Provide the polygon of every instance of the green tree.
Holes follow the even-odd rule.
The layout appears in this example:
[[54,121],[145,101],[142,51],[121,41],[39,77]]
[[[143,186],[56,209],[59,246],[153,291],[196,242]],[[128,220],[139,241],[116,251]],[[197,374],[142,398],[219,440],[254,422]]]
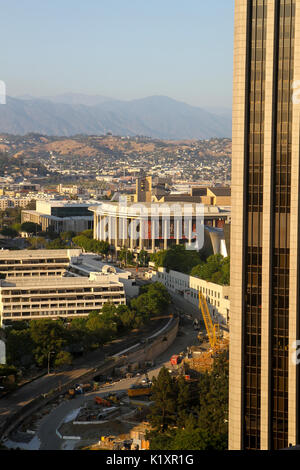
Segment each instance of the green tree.
[[230,285],[230,258],[224,258],[222,255],[218,254],[217,255],[213,255],[208,258],[206,263],[202,263],[192,269],[191,275],[207,281],[217,283],[223,285]]
[[26,232],[32,234],[36,234],[42,230],[42,227],[39,225],[35,223],[31,222],[25,222],[21,224],[21,230],[22,232]]
[[126,266],[128,265],[132,265],[134,257],[132,252],[131,251],[124,248],[119,252],[118,256],[119,260]]
[[87,238],[92,240],[93,238],[93,230],[89,229],[91,230],[86,230],[81,233],[81,235],[85,236]]
[[56,368],[63,367],[61,366],[67,365],[71,365],[73,360],[73,358],[71,354],[69,352],[65,351],[60,351],[56,356],[54,364]]
[[6,345],[7,351],[7,363],[16,365],[21,366],[27,366],[31,364],[34,357],[34,351],[35,345],[31,337],[29,328],[21,329],[15,329],[15,325],[13,328],[7,328],[7,341]]
[[178,381],[178,385],[177,406],[177,424],[180,426],[188,417],[191,410],[192,400],[192,393],[191,388],[187,382],[185,381],[184,377],[180,377]]
[[[133,306],[139,311],[144,311],[148,312],[150,316],[155,316],[160,315],[166,313],[167,309],[171,302],[171,297],[167,289],[162,283],[157,282],[155,283],[149,284],[141,287],[140,290],[141,295],[136,299],[136,302],[133,302]],[[148,306],[143,306],[148,303]]]
[[136,315],[137,314],[126,305],[119,305],[117,308],[117,315],[120,321],[120,325],[118,329],[127,331],[137,326],[136,319],[137,319]]
[[137,313],[138,314],[142,316],[144,321],[147,322],[153,314],[158,316],[159,312],[155,298],[150,298],[147,293],[140,295],[138,298],[132,299],[131,304],[132,309],[136,311]]
[[166,250],[162,251],[155,254],[151,255],[151,260],[155,263],[156,267],[164,267],[168,270],[172,270],[177,271],[188,274],[195,266],[199,265],[202,261],[200,254],[196,251],[188,250],[182,245],[178,245]]
[[201,431],[208,430],[210,438],[213,439],[213,436],[217,440],[220,450],[224,450],[227,448],[228,432],[228,381],[229,373],[228,352],[224,352],[215,360],[212,372],[203,376],[199,386],[200,391],[199,400],[198,426]]
[[152,382],[153,382],[152,389],[152,398],[155,403],[151,406],[151,410],[149,416],[149,421],[151,425],[152,431],[151,435],[157,432],[165,432],[176,425],[177,415],[176,407],[177,399],[177,384],[175,379],[171,377],[171,376],[167,369],[164,366],[160,371],[157,378],[153,377]]
[[17,368],[11,365],[6,365],[0,364],[0,376],[4,376],[15,375],[17,374]]
[[36,201],[34,200],[32,200],[27,204],[26,209],[27,210],[36,210]]
[[144,250],[141,250],[138,255],[138,261],[141,266],[147,266],[150,259],[148,252]]
[[47,366],[48,357],[49,353],[54,353],[54,361],[58,353],[62,351],[67,344],[67,336],[64,328],[62,323],[58,320],[54,321],[50,319],[44,319],[42,320],[32,320],[29,327],[30,333],[31,338],[35,344],[34,353],[36,362],[40,366]]
[[47,249],[64,249],[68,246],[65,241],[64,241],[60,238],[56,238],[47,244]]
[[67,231],[62,233],[61,232],[60,237],[63,241],[68,242],[72,240],[76,235],[75,232],[71,231]]
[[149,419],[152,428],[148,435],[151,450],[226,450],[228,445],[228,350],[215,357],[213,368],[210,373],[201,374],[197,383],[186,383],[182,377],[176,382],[166,369],[162,369],[157,379],[153,379],[153,396],[154,404],[151,408]]
[[3,236],[10,238],[14,238],[18,236],[20,234],[17,231],[11,228],[5,227],[7,228],[3,228],[0,232]]
[[12,229],[19,233],[21,232],[21,224],[19,223],[14,223],[11,227]]
[[78,236],[73,238],[72,240],[75,245],[81,248],[87,252],[91,252],[101,254],[107,255],[109,251],[110,246],[107,242],[95,240],[88,237],[83,234],[86,232],[84,232]]
[[86,325],[87,330],[91,332],[91,338],[93,338],[95,348],[98,347],[113,339],[115,339],[117,331],[117,327],[115,323],[108,324],[102,317],[102,315],[96,312],[92,312],[89,316]]
[[42,237],[32,237],[28,239],[28,240],[30,244],[31,249],[45,249],[48,245],[46,239]]
[[220,450],[216,439],[210,435],[208,431],[202,430],[192,423],[186,425],[185,429],[178,429],[175,434],[170,443],[170,450],[209,450]]

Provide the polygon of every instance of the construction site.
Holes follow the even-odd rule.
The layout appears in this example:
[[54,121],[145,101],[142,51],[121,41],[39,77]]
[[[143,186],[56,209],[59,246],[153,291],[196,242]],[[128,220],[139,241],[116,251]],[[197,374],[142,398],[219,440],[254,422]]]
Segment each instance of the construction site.
[[171,357],[171,363],[173,370],[177,370],[179,374],[184,376],[188,380],[200,373],[208,372],[212,369],[215,358],[220,354],[229,351],[229,330],[222,325],[221,326],[213,321],[205,296],[199,291],[199,309],[201,313],[206,332],[201,331],[201,322],[196,318],[193,323],[195,330],[199,331],[198,336],[199,345],[189,347],[184,355]]
[[157,376],[163,364],[172,376],[177,378],[182,377],[188,382],[197,386],[200,375],[211,370],[215,359],[221,353],[228,351],[228,330],[213,321],[206,299],[200,293],[199,298],[199,307],[202,318],[198,316],[192,316],[183,312],[177,312],[180,319],[176,343],[161,356],[159,365],[152,361],[138,361],[138,357],[132,362],[114,368],[111,373],[111,377],[105,376],[95,376],[91,383],[77,384],[62,394],[39,412],[34,414],[19,427],[12,439],[15,443],[32,441],[39,448],[40,430],[49,422],[51,426],[56,414],[61,416],[57,424],[56,433],[59,439],[53,448],[73,449],[118,450],[145,450],[149,448],[146,434],[150,427],[147,416],[152,402],[152,378]]
[[129,390],[100,396],[88,397],[81,407],[70,414],[58,430],[62,438],[66,440],[79,440],[75,448],[85,449],[86,448],[113,450],[134,450],[147,449],[150,444],[146,441],[145,434],[149,425],[146,420],[147,411],[142,405],[138,406],[130,401]]

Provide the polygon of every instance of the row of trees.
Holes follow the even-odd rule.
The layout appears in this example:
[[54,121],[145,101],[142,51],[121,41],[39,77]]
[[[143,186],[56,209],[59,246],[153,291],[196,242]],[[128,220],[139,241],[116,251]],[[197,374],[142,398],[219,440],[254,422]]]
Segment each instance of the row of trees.
[[[35,237],[28,239],[32,249],[44,248],[45,249],[64,249],[72,247],[79,247],[86,251],[94,253],[107,255],[110,248],[108,242],[98,241],[93,238],[93,230],[86,230],[76,236],[76,233],[72,231],[63,232],[59,234],[54,233],[50,231],[46,233],[40,233],[38,237]],[[50,237],[51,241],[48,241]]]
[[153,399],[154,403],[148,416],[151,426],[151,430],[148,434],[151,450],[226,450],[228,443],[228,352],[224,352],[216,359],[211,373],[202,374],[196,384],[186,382],[183,378],[177,379],[171,376],[166,368],[162,368],[157,378],[153,378]]
[[43,232],[41,226],[31,222],[25,222],[21,224],[19,223],[3,228],[0,232],[4,237],[15,238],[23,231],[35,236],[30,237],[28,240],[31,249],[65,249],[71,246],[76,246],[90,252],[107,255],[110,248],[108,242],[98,241],[93,239],[93,230],[87,230],[76,236],[76,233],[72,231],[68,231],[58,234],[51,230]]
[[230,285],[230,257],[225,258],[220,254],[213,255],[209,256],[206,260],[202,259],[200,254],[194,251],[186,250],[184,246],[180,246],[180,245],[151,255],[151,259],[155,264],[156,267],[164,267],[168,270],[173,270],[194,276],[207,281],[222,285]]
[[34,364],[39,367],[46,367],[51,353],[51,360],[55,367],[71,363],[74,356],[78,353],[84,353],[99,348],[104,344],[113,340],[136,328],[140,328],[152,318],[165,312],[171,301],[168,292],[162,284],[157,283],[142,288],[141,294],[127,305],[121,305],[117,306],[111,303],[105,304],[100,312],[93,312],[86,317],[75,318],[70,320],[59,319],[55,322],[51,319],[33,320],[29,322],[17,322],[6,329],[7,343],[7,358],[8,364],[20,367]]
[[15,223],[13,224],[9,227],[4,227],[0,232],[2,235],[10,238],[14,238],[19,236],[21,232],[26,232],[30,234],[37,234],[41,232],[43,228],[39,225],[32,222],[25,222],[23,223]]
[[[18,232],[20,231],[21,221],[21,216],[22,208],[18,207],[14,207],[12,208],[7,208],[4,210],[0,210],[0,229],[11,228],[17,231]],[[27,210],[35,210],[36,206],[36,202],[32,200],[26,207]]]
[[150,259],[150,257],[147,251],[143,250],[141,250],[137,256],[137,260],[135,261],[133,252],[125,248],[122,248],[118,254],[118,259],[126,266],[132,266],[136,264],[136,262],[141,266],[147,266]]
[[230,285],[230,257],[224,258],[221,254],[217,254],[209,257],[205,263],[201,263],[195,267],[191,271],[191,275],[207,281],[222,285]]
[[104,241],[100,241],[93,239],[93,232],[92,230],[88,230],[81,233],[80,235],[73,238],[72,239],[73,244],[83,249],[88,252],[90,252],[107,255],[109,253],[110,247],[109,243]]
[[156,267],[164,267],[168,270],[172,270],[181,272],[187,274],[189,274],[192,268],[203,262],[203,261],[200,255],[197,251],[186,250],[185,246],[181,245],[177,245],[167,250],[164,250],[151,255],[150,258],[152,262],[154,262]]

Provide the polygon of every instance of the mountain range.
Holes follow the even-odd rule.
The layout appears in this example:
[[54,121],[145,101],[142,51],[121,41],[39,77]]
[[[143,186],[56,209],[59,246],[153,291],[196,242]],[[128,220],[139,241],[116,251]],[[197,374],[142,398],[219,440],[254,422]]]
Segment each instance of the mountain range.
[[51,97],[38,98],[27,95],[13,98],[8,96],[6,105],[0,105],[0,133],[23,135],[32,132],[48,135],[70,136],[79,134],[92,135],[102,135],[110,132],[115,135],[134,136],[139,135],[153,138],[178,140],[187,139],[208,139],[214,137],[231,137],[231,110],[220,108],[203,109],[199,107],[192,106],[165,96],[155,96],[127,101],[123,101],[96,95],[90,95],[68,93]]

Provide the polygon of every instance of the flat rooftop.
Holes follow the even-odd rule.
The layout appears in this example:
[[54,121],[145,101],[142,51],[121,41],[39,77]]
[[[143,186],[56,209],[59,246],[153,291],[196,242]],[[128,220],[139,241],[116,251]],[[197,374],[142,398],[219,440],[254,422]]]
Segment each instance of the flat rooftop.
[[102,272],[102,270],[104,266],[108,266],[114,269],[117,274],[119,273],[120,274],[125,272],[125,271],[116,266],[112,265],[107,262],[103,262],[96,254],[81,254],[78,260],[80,262],[78,263],[70,263],[75,267],[81,269],[87,272],[87,273],[98,272]]
[[[27,210],[25,209],[21,211],[24,213],[42,217],[47,218],[48,218],[54,221],[62,221],[62,219],[67,220],[86,220],[91,218],[92,216],[86,215],[88,216],[73,216],[63,217],[59,217],[34,210]],[[87,207],[90,207],[88,204]]]
[[60,257],[63,258],[78,257],[82,253],[82,249],[62,249],[60,250],[18,250],[14,251],[8,250],[0,250],[0,261],[4,260],[8,260],[15,259],[13,260],[33,259],[56,258]]
[[0,280],[0,288],[18,288],[23,289],[33,288],[31,289],[46,288],[50,289],[53,288],[64,288],[68,287],[72,288],[81,287],[90,287],[111,284],[109,285],[122,286],[124,285],[116,280],[112,282],[111,275],[102,275],[92,280],[86,277],[80,277],[76,278],[72,277],[31,278],[25,279],[24,278],[8,280]]
[[37,202],[39,203],[41,202],[46,205],[48,205],[52,207],[87,207],[92,203],[95,201],[91,200],[90,200],[84,203],[65,200],[41,200],[43,201],[38,200]]
[[204,216],[219,216],[223,215],[228,216],[231,212],[231,207],[227,206],[218,206],[195,203],[177,201],[175,202],[166,202],[158,203],[154,202],[148,203],[146,202],[132,203],[108,202],[101,203],[89,207],[89,211],[97,213],[99,210],[99,213],[107,212],[113,215],[120,216],[125,215],[141,217],[151,215],[151,210],[153,210],[153,215],[155,215],[158,210],[160,215],[171,211],[171,215],[174,210],[177,207],[181,209],[181,213],[184,214],[184,209],[188,211],[191,207],[194,215],[196,212],[196,208],[203,206],[204,210]]

